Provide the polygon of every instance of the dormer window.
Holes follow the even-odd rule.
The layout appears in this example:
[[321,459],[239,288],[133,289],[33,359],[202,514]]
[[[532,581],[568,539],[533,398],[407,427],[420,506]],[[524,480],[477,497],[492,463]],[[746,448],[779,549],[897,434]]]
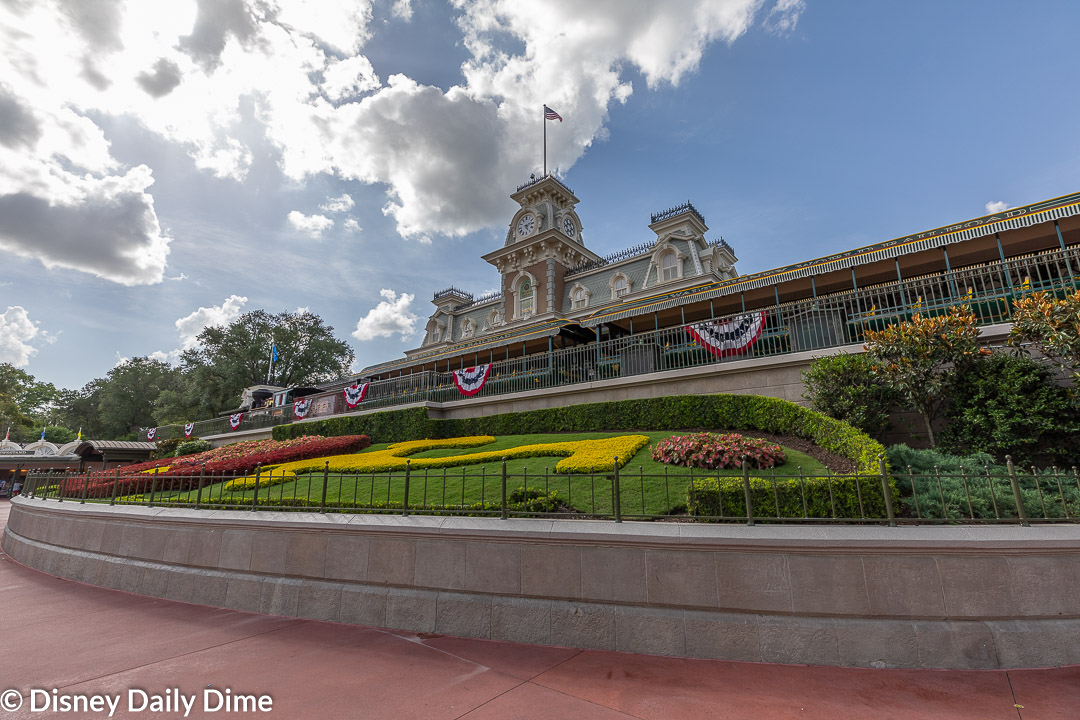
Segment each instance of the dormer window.
[[570,295],[572,310],[579,310],[587,308],[588,306],[591,293],[585,287],[580,284],[576,284],[571,290]]
[[661,264],[662,278],[664,282],[672,281],[678,279],[678,260],[676,251],[672,250],[663,254],[661,258]]
[[474,331],[474,322],[470,319],[465,319],[462,325],[462,338],[469,338],[473,337]]
[[613,285],[615,298],[623,297],[629,293],[629,286],[626,276],[620,275],[615,278]]
[[527,279],[522,281],[519,286],[518,299],[518,314],[521,319],[530,316],[534,313],[534,291],[531,281]]

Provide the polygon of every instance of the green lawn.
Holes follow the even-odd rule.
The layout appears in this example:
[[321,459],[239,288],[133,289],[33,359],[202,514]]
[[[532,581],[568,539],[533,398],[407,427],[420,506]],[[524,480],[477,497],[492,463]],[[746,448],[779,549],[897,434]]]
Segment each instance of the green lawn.
[[[665,465],[652,460],[648,445],[619,471],[623,515],[659,515],[682,511],[686,501],[686,489],[690,476],[741,475],[739,470],[705,471]],[[537,457],[507,462],[507,493],[522,487],[556,493],[561,503],[586,514],[611,514],[613,506],[612,499],[614,474],[609,470],[585,476],[557,474],[553,470],[560,457]],[[502,462],[412,471],[409,478],[409,505],[417,507],[490,503],[499,506],[502,496]],[[361,506],[401,502],[404,497],[405,473],[329,474],[326,485],[326,503],[355,503]],[[444,448],[410,455],[415,458],[463,455],[534,444],[605,438],[637,433],[614,433],[535,434],[497,437],[494,443],[471,449]],[[321,502],[323,490],[323,473],[318,472],[284,483],[258,489],[261,501],[293,497],[305,498],[317,504]],[[803,453],[785,447],[788,462],[772,471],[751,471],[757,476],[825,475],[827,469],[815,459]],[[221,483],[203,489],[203,502],[230,495],[235,504],[251,503],[255,491],[228,493]],[[645,432],[653,443],[679,432]],[[196,499],[195,491],[165,495],[190,502]],[[371,452],[387,448],[386,443],[373,445],[363,452]]]

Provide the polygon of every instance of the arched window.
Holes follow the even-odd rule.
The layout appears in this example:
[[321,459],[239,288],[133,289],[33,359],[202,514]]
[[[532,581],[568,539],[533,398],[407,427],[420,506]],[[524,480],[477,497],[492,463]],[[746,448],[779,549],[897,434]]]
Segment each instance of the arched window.
[[616,298],[623,297],[629,293],[629,286],[626,276],[620,275],[615,278],[613,286],[614,288],[614,294]]
[[462,328],[462,338],[471,338],[474,333],[474,325],[472,320],[467,318],[463,321]]
[[534,313],[534,292],[532,284],[529,279],[524,279],[519,286],[518,301],[519,317],[524,318],[530,316]]
[[664,282],[678,279],[678,266],[677,255],[674,251],[670,251],[661,256],[661,260],[662,278]]
[[577,310],[586,308],[588,304],[588,294],[584,287],[580,286],[574,288],[571,295],[572,305],[572,309]]

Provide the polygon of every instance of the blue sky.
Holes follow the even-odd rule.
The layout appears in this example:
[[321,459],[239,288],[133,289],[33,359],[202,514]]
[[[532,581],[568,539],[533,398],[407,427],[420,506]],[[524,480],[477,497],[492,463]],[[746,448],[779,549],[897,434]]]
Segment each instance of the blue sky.
[[989,203],[1024,204],[1079,190],[1080,104],[1072,71],[1080,5],[1062,2],[981,2],[841,3],[816,0],[672,0],[668,2],[511,0],[312,0],[248,5],[242,0],[172,2],[168,13],[147,13],[138,2],[0,2],[0,39],[11,49],[0,62],[0,356],[61,387],[79,387],[125,358],[147,355],[173,359],[207,323],[226,322],[242,311],[309,308],[355,347],[358,367],[390,359],[419,344],[432,293],[451,284],[478,293],[497,287],[497,273],[478,257],[500,245],[515,206],[507,196],[542,164],[540,108],[547,101],[566,121],[548,124],[549,162],[579,197],[585,244],[602,255],[650,239],[649,214],[689,199],[739,254],[739,271],[749,273],[982,215]]

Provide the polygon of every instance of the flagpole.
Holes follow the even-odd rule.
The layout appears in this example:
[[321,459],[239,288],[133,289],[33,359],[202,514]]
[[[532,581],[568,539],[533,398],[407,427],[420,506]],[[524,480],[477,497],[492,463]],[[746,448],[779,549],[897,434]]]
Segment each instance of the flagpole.
[[547,106],[545,104],[542,110],[543,136],[543,175],[545,178],[547,174],[546,165],[546,122],[547,124],[546,114]]
[[272,373],[273,361],[274,363],[273,354],[273,342],[270,356],[270,360],[268,372],[267,377],[266,384],[269,386]]

